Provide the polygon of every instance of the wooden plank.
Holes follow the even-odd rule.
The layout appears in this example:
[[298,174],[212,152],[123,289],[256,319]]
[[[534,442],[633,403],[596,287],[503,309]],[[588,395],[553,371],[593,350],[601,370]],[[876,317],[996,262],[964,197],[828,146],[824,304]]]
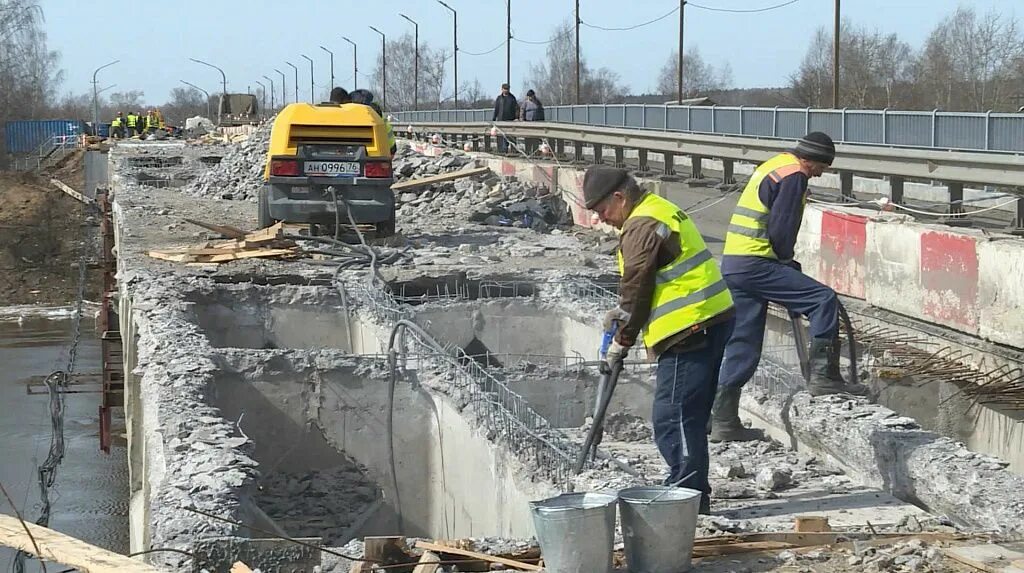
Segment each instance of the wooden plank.
[[147,255],[153,258],[174,262],[194,262],[195,257],[186,253],[162,251],[153,250],[147,252]]
[[233,564],[231,568],[230,573],[253,573],[252,569],[242,562],[238,561]]
[[50,182],[65,193],[83,203],[89,205],[94,204],[94,201],[90,198],[78,192],[69,186],[56,179],[51,179]]
[[269,227],[263,228],[246,234],[242,239],[248,242],[256,242],[279,238],[280,238],[283,232],[283,223],[279,221]]
[[1024,553],[1006,546],[998,544],[979,544],[975,545],[951,547],[942,549],[944,554],[956,561],[987,573],[1024,573],[1024,569],[1014,564],[1017,560],[1024,560]]
[[35,549],[31,539],[25,530],[26,526],[37,544],[43,559],[72,567],[83,573],[120,573],[128,571],[135,573],[157,573],[161,571],[143,562],[93,546],[80,540],[41,526],[29,523],[23,525],[17,518],[0,514],[0,544],[35,555]]
[[225,225],[219,225],[207,223],[200,221],[186,218],[184,221],[191,224],[210,230],[228,238],[241,239],[246,236],[246,232],[233,226]]
[[489,167],[482,167],[473,169],[451,172],[427,177],[420,179],[409,180],[394,184],[390,187],[394,191],[399,191],[417,188],[437,183],[449,181],[490,172]]
[[494,563],[498,563],[521,570],[530,571],[541,571],[544,569],[540,566],[504,558],[453,547],[448,547],[439,544],[422,541],[417,541],[416,546],[417,548],[436,552],[474,558]]
[[296,254],[295,249],[258,249],[256,250],[250,250],[235,252],[230,252],[222,254],[197,256],[195,262],[213,262],[217,263],[249,258],[274,257]]
[[436,573],[440,567],[439,563],[440,559],[438,555],[430,551],[424,551],[420,558],[419,562],[413,570],[412,573]]
[[795,544],[772,541],[757,541],[755,542],[749,542],[715,545],[695,546],[692,553],[693,557],[698,558],[761,551],[773,551],[791,549],[799,547]]

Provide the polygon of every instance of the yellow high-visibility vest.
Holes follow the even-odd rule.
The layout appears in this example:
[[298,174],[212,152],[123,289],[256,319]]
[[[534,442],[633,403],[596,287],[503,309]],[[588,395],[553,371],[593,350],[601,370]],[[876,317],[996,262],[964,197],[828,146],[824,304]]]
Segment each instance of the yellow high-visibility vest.
[[111,122],[111,127],[120,127],[121,125],[121,117],[117,116],[119,117],[114,117]]
[[[673,335],[710,319],[732,308],[733,300],[717,264],[708,250],[696,226],[684,212],[668,200],[652,194],[646,194],[633,209],[627,220],[639,217],[650,217],[661,223],[658,233],[667,238],[674,232],[680,238],[681,254],[667,265],[658,269],[650,317],[643,330],[643,339],[646,346],[650,348]],[[620,275],[624,273],[625,262],[620,250],[617,255]]]
[[723,251],[723,255],[734,255],[755,256],[774,259],[778,258],[769,241],[768,232],[769,209],[760,201],[759,188],[763,180],[768,177],[777,182],[800,169],[799,159],[790,153],[782,153],[759,165],[746,185],[730,220]]
[[138,120],[138,116],[131,114],[129,114],[126,119],[127,127],[131,128],[132,127],[136,127]]

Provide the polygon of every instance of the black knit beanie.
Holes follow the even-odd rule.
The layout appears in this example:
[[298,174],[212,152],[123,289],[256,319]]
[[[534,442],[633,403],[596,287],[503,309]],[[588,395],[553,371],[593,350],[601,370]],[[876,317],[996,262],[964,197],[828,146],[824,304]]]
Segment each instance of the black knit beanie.
[[830,165],[832,164],[835,156],[835,146],[833,141],[827,134],[820,132],[810,132],[798,141],[792,152],[797,157]]

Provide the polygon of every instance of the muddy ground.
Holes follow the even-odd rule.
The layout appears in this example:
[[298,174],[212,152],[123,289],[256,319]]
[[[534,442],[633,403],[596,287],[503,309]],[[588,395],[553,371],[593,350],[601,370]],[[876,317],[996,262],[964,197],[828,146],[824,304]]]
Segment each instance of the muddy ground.
[[50,179],[57,178],[81,193],[84,187],[84,172],[82,151],[67,157],[52,172],[36,175],[6,171],[0,173],[0,306],[24,304],[57,305],[75,302],[78,284],[78,263],[83,258],[88,263],[86,293],[86,299],[94,301],[99,299],[100,272],[94,263],[100,258],[97,243],[99,217],[96,213],[50,184]]

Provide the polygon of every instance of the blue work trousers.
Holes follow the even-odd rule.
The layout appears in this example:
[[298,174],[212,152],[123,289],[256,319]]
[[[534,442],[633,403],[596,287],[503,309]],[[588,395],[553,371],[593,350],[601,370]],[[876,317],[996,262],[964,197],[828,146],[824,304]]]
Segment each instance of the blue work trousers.
[[834,290],[797,270],[776,260],[759,257],[745,257],[745,270],[724,275],[735,305],[736,317],[735,327],[726,347],[719,383],[725,387],[741,387],[747,383],[756,371],[761,355],[769,301],[782,305],[791,313],[806,316],[809,322],[809,334],[815,338],[836,338],[838,331],[838,299]]
[[672,484],[680,481],[679,486],[701,491],[710,496],[707,427],[715,395],[725,345],[734,324],[731,320],[707,328],[705,340],[682,351],[667,350],[659,356],[656,374],[656,387],[652,417],[655,443],[670,469],[665,484]]

